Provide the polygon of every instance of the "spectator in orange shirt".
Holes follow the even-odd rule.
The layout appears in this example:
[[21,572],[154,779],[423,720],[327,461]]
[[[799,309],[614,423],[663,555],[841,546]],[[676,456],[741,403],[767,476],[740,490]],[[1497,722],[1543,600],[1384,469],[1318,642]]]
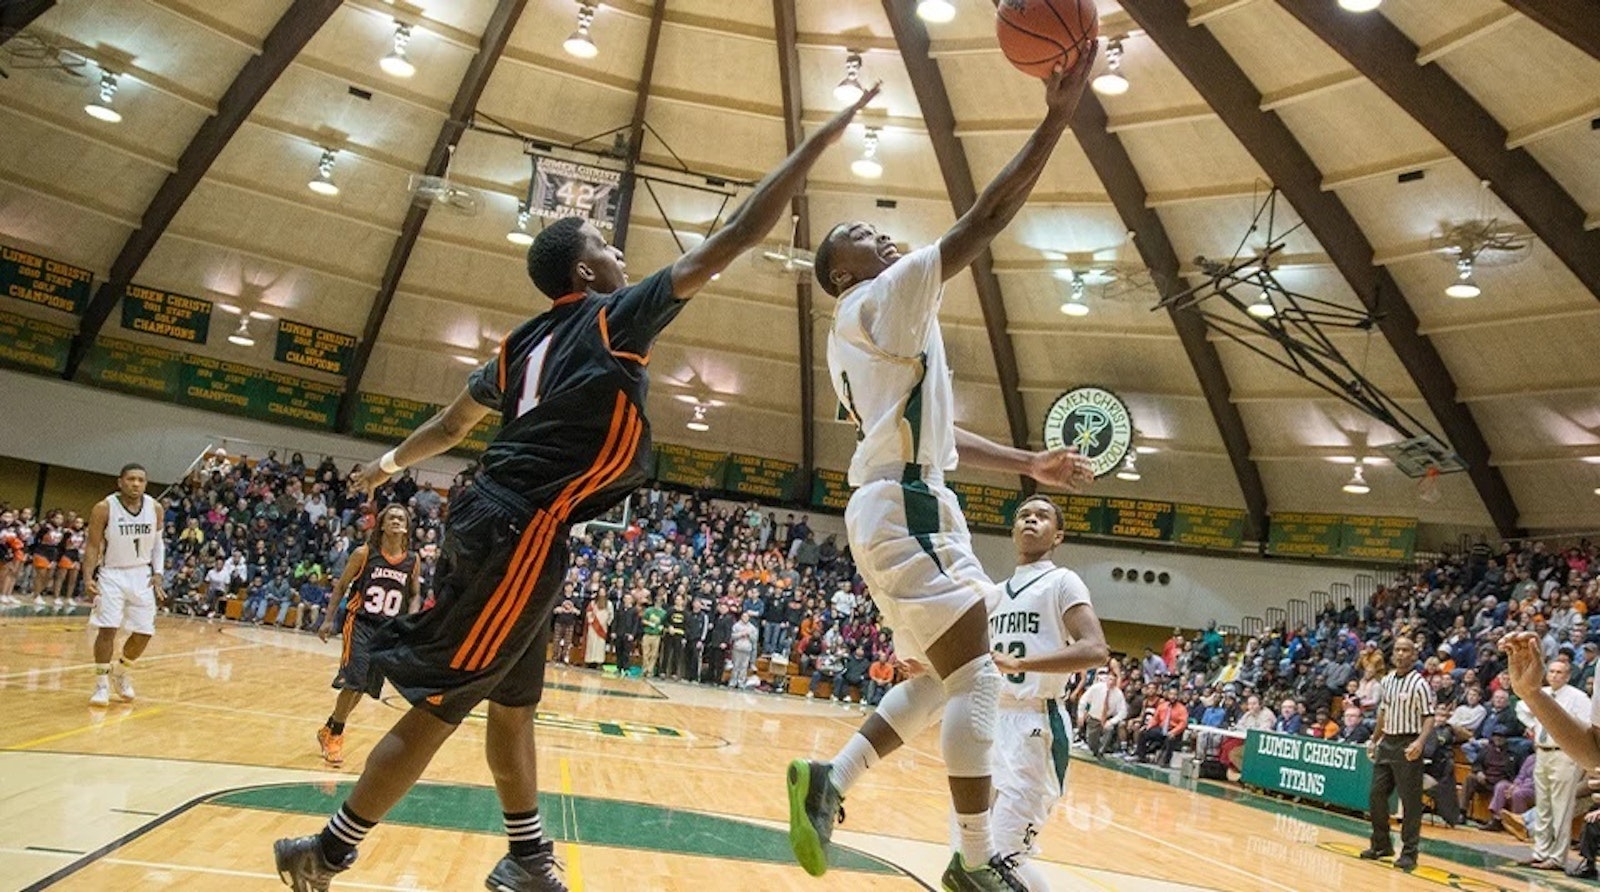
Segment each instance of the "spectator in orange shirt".
[[880,654],[879,658],[870,665],[868,673],[868,679],[863,699],[866,704],[873,706],[877,706],[885,692],[893,685],[895,673],[890,654]]
[[1188,710],[1175,689],[1168,689],[1147,721],[1146,727],[1140,736],[1135,759],[1144,762],[1152,749],[1160,748],[1161,757],[1157,764],[1163,766],[1168,763],[1172,754],[1183,741],[1188,722]]
[[1319,707],[1316,712],[1315,720],[1306,724],[1303,731],[1306,735],[1323,739],[1331,739],[1339,734],[1339,725],[1331,719],[1329,707]]

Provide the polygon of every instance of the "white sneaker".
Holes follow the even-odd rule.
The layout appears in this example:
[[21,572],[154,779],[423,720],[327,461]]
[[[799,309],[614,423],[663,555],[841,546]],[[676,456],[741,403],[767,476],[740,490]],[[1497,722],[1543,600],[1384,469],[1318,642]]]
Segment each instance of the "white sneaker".
[[54,606],[58,608],[66,607],[68,603],[66,599],[58,597],[54,601]]
[[41,596],[36,596],[34,600],[33,606],[41,608],[48,606],[46,600]]
[[115,687],[117,697],[124,701],[133,701],[135,698],[135,693],[132,685],[130,676],[126,673],[112,673],[110,677]]
[[95,690],[89,699],[89,705],[99,707],[104,707],[109,705],[109,686],[105,676],[101,676],[97,678]]

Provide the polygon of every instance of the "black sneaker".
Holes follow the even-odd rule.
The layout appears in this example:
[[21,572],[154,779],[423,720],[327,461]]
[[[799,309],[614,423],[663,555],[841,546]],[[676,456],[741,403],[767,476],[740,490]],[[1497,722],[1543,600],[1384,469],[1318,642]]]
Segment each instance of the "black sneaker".
[[1377,850],[1369,848],[1359,852],[1359,858],[1363,860],[1380,860],[1384,858],[1392,857],[1394,854],[1393,850]]
[[276,867],[281,880],[295,892],[327,892],[334,875],[347,869],[356,861],[356,852],[352,851],[341,865],[330,864],[323,854],[318,835],[300,837],[279,839],[273,845]]
[[485,880],[486,888],[495,892],[568,892],[568,888],[557,873],[558,866],[552,842],[544,841],[540,852],[531,856],[519,857],[508,854],[499,861]]
[[807,873],[819,877],[828,871],[827,854],[831,839],[831,832],[836,821],[842,823],[844,816],[841,795],[831,782],[831,763],[795,759],[790,763],[787,773],[790,824],[789,839],[796,859]]

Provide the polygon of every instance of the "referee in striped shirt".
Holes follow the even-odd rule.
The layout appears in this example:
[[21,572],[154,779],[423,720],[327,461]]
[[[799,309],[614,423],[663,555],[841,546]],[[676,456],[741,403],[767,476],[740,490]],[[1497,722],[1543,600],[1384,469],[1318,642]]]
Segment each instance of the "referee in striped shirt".
[[1371,827],[1371,846],[1359,854],[1362,859],[1377,860],[1394,854],[1389,823],[1389,796],[1397,790],[1403,811],[1401,852],[1394,865],[1408,872],[1417,866],[1421,822],[1423,779],[1423,744],[1434,723],[1434,699],[1431,686],[1416,669],[1417,651],[1415,643],[1405,636],[1395,639],[1392,651],[1394,669],[1381,681],[1377,716],[1372,738],[1367,745],[1368,756],[1374,763],[1369,799]]

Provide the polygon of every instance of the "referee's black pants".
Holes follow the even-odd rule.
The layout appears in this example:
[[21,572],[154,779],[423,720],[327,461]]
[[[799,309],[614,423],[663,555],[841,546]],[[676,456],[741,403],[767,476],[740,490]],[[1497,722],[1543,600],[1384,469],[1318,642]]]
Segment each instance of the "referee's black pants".
[[1419,848],[1422,813],[1423,763],[1420,758],[1414,761],[1406,759],[1405,749],[1417,739],[1416,735],[1390,735],[1384,737],[1376,747],[1372,783],[1369,793],[1369,811],[1371,822],[1371,849],[1379,854],[1394,851],[1390,828],[1389,796],[1397,790],[1403,811],[1401,831],[1401,855],[1416,859]]

